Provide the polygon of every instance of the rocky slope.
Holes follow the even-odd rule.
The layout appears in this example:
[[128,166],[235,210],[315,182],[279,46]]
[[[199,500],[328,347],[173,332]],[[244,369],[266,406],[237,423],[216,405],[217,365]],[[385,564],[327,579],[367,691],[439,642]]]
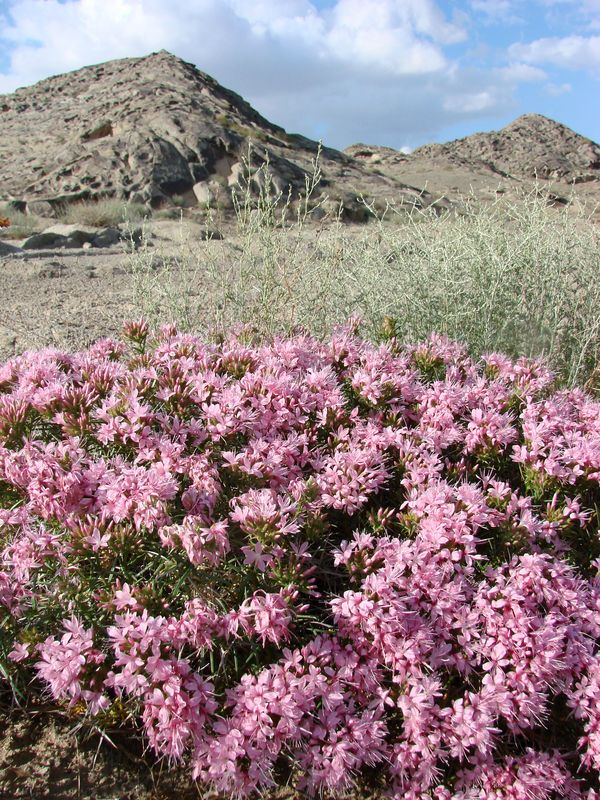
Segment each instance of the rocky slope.
[[[240,97],[200,70],[163,50],[146,57],[116,60],[56,76],[0,97],[0,201],[12,201],[12,207],[42,216],[54,216],[64,204],[109,197],[155,208],[170,204],[231,209],[233,192],[249,184],[256,193],[265,177],[260,165],[268,161],[275,191],[301,193],[318,150],[318,143],[269,122]],[[480,133],[448,143],[421,146],[409,155],[384,146],[354,145],[343,152],[324,147],[319,160],[323,175],[315,195],[330,198],[323,208],[334,212],[342,201],[347,220],[363,221],[369,216],[356,197],[361,193],[383,208],[388,201],[400,207],[454,206],[469,192],[485,202],[502,193],[516,192],[542,181],[561,204],[576,185],[578,196],[600,201],[600,146],[543,115],[527,114],[497,132]]]
[[444,144],[431,144],[417,148],[410,156],[414,159],[446,159],[450,162],[459,165],[467,164],[476,169],[490,170],[498,175],[525,178],[552,179],[577,183],[600,180],[600,146],[563,125],[539,114],[525,114],[497,132],[479,133]]
[[[248,179],[258,185],[262,176],[255,171],[268,159],[276,190],[301,192],[318,148],[317,143],[298,135],[291,135],[264,118],[237,94],[221,86],[215,79],[164,50],[146,57],[117,60],[52,77],[8,95],[0,95],[0,199],[26,202],[31,212],[51,216],[58,205],[85,199],[112,197],[159,207],[174,198],[185,205],[231,202],[231,189]],[[359,189],[412,205],[429,202],[426,196],[394,179],[373,175],[359,163],[335,150],[325,148],[322,153],[323,186],[332,197],[348,200]],[[252,141],[249,171],[243,168]]]
[[591,206],[600,199],[600,146],[556,121],[537,114],[525,114],[500,130],[476,134],[443,144],[430,144],[419,147],[409,154],[385,147],[357,144],[345,149],[345,154],[362,163],[366,169],[382,172],[388,176],[424,187],[436,195],[443,195],[456,201],[462,196],[473,194],[480,200],[491,200],[496,194],[545,189],[550,197],[562,203],[574,192],[583,200],[591,200]]

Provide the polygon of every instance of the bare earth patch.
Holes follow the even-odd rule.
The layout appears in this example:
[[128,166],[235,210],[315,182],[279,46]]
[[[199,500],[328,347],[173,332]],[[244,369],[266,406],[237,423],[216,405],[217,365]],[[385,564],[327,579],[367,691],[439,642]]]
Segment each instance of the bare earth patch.
[[201,796],[184,771],[170,771],[146,758],[135,740],[122,734],[114,737],[116,748],[101,740],[97,734],[75,734],[73,724],[56,715],[18,711],[1,711],[0,719],[0,799],[20,800],[136,800],[189,800]]

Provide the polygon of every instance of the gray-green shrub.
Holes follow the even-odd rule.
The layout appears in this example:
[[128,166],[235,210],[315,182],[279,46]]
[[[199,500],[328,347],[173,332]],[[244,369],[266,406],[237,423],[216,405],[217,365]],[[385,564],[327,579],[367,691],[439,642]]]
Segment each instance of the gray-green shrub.
[[132,256],[138,310],[154,322],[171,321],[186,328],[219,335],[238,322],[251,326],[256,334],[267,337],[301,327],[321,337],[354,314],[362,319],[366,334],[377,338],[384,317],[392,318],[398,338],[417,341],[435,331],[466,343],[473,355],[496,349],[510,355],[544,356],[569,385],[586,379],[598,361],[600,346],[600,232],[575,202],[566,209],[552,209],[539,189],[511,201],[502,197],[489,206],[468,201],[460,214],[448,213],[440,216],[428,210],[409,213],[391,207],[364,226],[346,226],[337,217],[326,224],[310,225],[320,172],[316,162],[314,175],[308,179],[304,200],[295,203],[274,189],[266,167],[258,197],[248,189],[235,198],[236,230],[223,241],[196,242],[183,233],[177,254],[162,263],[150,250],[143,248]]

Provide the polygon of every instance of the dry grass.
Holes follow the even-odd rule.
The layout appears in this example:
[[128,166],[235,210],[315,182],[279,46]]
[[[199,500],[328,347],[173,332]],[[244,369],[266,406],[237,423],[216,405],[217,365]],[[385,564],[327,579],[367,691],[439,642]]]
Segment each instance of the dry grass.
[[19,240],[24,239],[42,230],[49,225],[48,220],[16,211],[6,212],[6,216],[10,222],[10,227],[4,228],[0,231],[0,237],[4,240]]
[[87,201],[69,204],[62,209],[59,215],[61,221],[70,224],[79,224],[98,227],[114,227],[125,222],[140,222],[148,213],[144,205],[140,204],[129,204],[119,200],[111,199],[102,199],[97,201]]
[[237,199],[235,236],[201,247],[182,233],[177,255],[161,262],[144,246],[132,258],[137,309],[153,322],[172,321],[183,327],[218,336],[235,324],[249,325],[257,335],[266,337],[302,328],[322,337],[353,315],[362,317],[364,333],[377,338],[384,317],[391,317],[401,340],[418,340],[435,331],[466,343],[473,355],[496,349],[512,356],[544,356],[569,385],[587,380],[600,356],[600,232],[576,204],[561,210],[550,208],[539,189],[512,202],[502,198],[490,206],[468,203],[464,215],[397,212],[392,207],[365,226],[347,226],[333,219],[328,225],[310,226],[311,198],[319,178],[317,163],[312,181],[308,182],[305,202],[293,210],[290,199],[274,191],[267,175],[258,198],[249,189]]

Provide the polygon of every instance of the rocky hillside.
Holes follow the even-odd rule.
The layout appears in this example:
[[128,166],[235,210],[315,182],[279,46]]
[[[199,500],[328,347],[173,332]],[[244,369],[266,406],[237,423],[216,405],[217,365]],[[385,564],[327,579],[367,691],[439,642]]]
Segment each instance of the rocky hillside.
[[486,133],[479,133],[444,144],[431,144],[417,148],[411,155],[411,159],[447,159],[450,163],[469,166],[475,169],[486,169],[503,176],[526,178],[552,179],[577,183],[600,180],[600,146],[558,122],[538,114],[524,114],[499,131]]
[[[0,98],[0,200],[24,201],[31,212],[50,216],[57,206],[85,199],[113,197],[158,207],[174,199],[185,206],[217,201],[226,207],[231,201],[231,189],[247,180],[259,182],[262,174],[254,172],[268,158],[276,189],[298,191],[304,188],[306,175],[317,152],[317,143],[299,135],[291,135],[264,118],[237,94],[221,86],[215,79],[164,50],[146,57],[117,60],[50,78]],[[394,179],[375,175],[343,153],[325,147],[321,156],[322,186],[332,198],[344,199],[348,207],[357,190],[412,205],[428,204],[428,196]],[[250,175],[243,172],[251,141]]]
[[[304,190],[319,144],[269,122],[240,97],[200,70],[163,50],[145,57],[117,60],[56,76],[0,97],[0,201],[12,201],[12,206],[42,216],[54,216],[60,206],[88,199],[114,198],[155,208],[170,204],[232,208],[232,193],[248,184],[257,192],[265,176],[260,167],[268,160],[275,190],[296,195]],[[355,145],[342,152],[324,147],[320,157],[322,176],[316,195],[328,198],[329,211],[343,203],[346,219],[361,221],[369,216],[356,197],[361,193],[383,208],[388,201],[400,207],[450,207],[471,191],[484,201],[493,199],[497,192],[510,192],[539,179],[548,182],[561,202],[576,183],[579,191],[594,200],[600,199],[600,146],[555,121],[529,113],[497,132],[479,133],[450,143],[425,145],[408,155],[387,147]]]
[[600,199],[600,146],[559,123],[538,114],[528,114],[520,117],[499,131],[475,134],[449,143],[424,145],[407,154],[387,147],[357,144],[343,151],[366,169],[427,189],[436,198],[444,198],[454,204],[461,204],[467,195],[484,202],[492,201],[500,194],[516,198],[523,192],[542,191],[553,205],[566,205],[573,194],[588,206],[591,214],[600,221],[600,216],[596,210]]

